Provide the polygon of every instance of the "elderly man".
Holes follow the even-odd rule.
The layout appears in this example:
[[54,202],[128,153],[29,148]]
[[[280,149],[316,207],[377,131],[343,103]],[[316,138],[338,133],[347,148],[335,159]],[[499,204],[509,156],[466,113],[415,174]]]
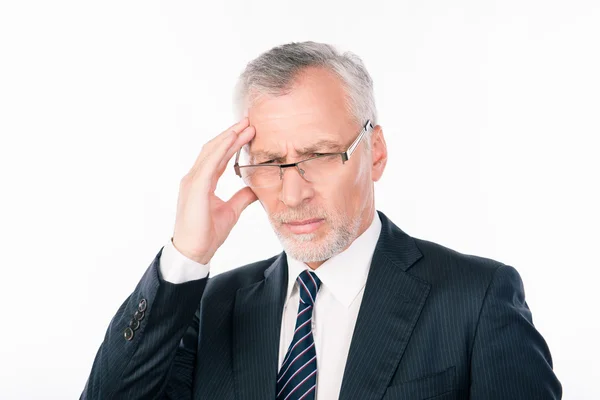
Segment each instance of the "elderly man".
[[[111,321],[81,398],[98,399],[336,399],[558,399],[563,391],[553,371],[549,348],[534,326],[520,277],[515,268],[490,259],[463,254],[440,245],[409,236],[374,206],[374,184],[383,174],[387,159],[386,141],[377,119],[371,78],[359,58],[350,53],[340,54],[330,45],[308,42],[277,46],[249,63],[239,80],[237,102],[241,120],[204,145],[190,172],[181,181],[174,235],[156,256],[132,294],[124,302]],[[210,260],[226,238],[244,209],[258,199],[284,249],[281,254],[209,278]],[[219,178],[235,155],[235,172],[246,185],[226,202],[213,194]]]

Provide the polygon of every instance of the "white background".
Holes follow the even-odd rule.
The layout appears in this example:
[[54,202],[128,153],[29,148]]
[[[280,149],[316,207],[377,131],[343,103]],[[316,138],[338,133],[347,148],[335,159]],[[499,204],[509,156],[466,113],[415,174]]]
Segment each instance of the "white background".
[[[0,292],[0,399],[63,399],[79,397],[109,321],[172,232],[179,181],[191,166],[203,144],[234,122],[230,100],[236,77],[248,61],[275,45],[291,41],[310,40],[329,42],[361,55],[374,78],[378,106],[390,156],[383,179],[376,185],[376,205],[407,233],[463,252],[493,258],[514,266],[521,273],[535,325],[547,341],[567,399],[600,399],[598,282],[599,216],[600,2],[540,0],[370,1],[157,2],[147,1],[4,1],[0,6],[0,240],[2,244]],[[213,274],[281,252],[259,203],[252,204],[213,260]],[[227,198],[242,185],[230,168],[220,183],[217,192]]]

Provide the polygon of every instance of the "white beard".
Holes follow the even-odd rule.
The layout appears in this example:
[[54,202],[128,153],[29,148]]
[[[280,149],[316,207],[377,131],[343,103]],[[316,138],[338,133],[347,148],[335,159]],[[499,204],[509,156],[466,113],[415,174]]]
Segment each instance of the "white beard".
[[[271,223],[276,234],[284,250],[290,257],[306,263],[311,262],[324,261],[338,254],[348,247],[357,236],[360,226],[360,219],[356,218],[332,218],[329,216],[325,216],[325,220],[332,228],[327,236],[319,239],[317,237],[318,233],[295,234],[291,233],[283,234],[272,221]],[[311,216],[296,218],[288,218],[288,220],[314,218],[315,216]]]

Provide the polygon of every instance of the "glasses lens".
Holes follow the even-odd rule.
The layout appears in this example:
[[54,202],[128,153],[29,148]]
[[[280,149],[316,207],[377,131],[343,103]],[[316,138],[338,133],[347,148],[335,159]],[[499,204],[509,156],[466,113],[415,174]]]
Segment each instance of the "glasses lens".
[[[338,172],[338,168],[343,164],[341,156],[338,154],[314,157],[303,161],[298,164],[298,171],[303,178],[309,182],[325,182],[331,179],[334,179]],[[254,166],[248,165],[240,167],[240,173],[245,184],[253,188],[263,188],[277,186],[280,182],[280,167],[269,165],[258,165]]]
[[335,177],[337,173],[337,169],[342,165],[341,155],[336,154],[332,155],[321,156],[309,159],[302,162],[297,166],[301,171],[302,176],[309,182],[323,182]]
[[270,187],[278,184],[280,180],[279,173],[279,166],[245,166],[240,168],[240,173],[245,184],[251,187],[256,188]]

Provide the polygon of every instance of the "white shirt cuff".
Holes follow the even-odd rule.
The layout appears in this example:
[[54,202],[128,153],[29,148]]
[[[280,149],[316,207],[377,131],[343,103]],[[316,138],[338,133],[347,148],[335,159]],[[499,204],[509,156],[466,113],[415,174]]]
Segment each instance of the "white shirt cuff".
[[168,282],[176,284],[183,283],[208,277],[209,273],[210,262],[207,264],[202,264],[188,258],[179,252],[172,243],[172,237],[164,247],[159,262],[159,271],[162,279]]

